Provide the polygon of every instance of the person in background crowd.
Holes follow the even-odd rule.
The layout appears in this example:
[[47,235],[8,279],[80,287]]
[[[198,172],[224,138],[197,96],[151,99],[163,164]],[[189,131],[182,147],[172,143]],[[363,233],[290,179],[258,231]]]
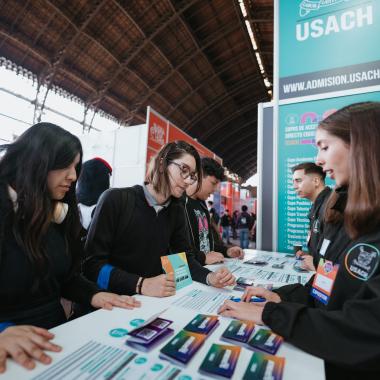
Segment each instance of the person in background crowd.
[[[316,134],[316,142],[318,149],[317,162],[330,177],[336,181],[336,186],[326,203],[324,215],[324,227],[318,249],[321,256],[317,272],[305,286],[297,284],[285,286],[273,292],[260,288],[248,288],[243,297],[244,303],[227,302],[219,309],[222,315],[239,319],[251,320],[258,324],[265,324],[292,344],[325,360],[326,380],[340,379],[355,380],[380,379],[380,195],[380,102],[365,102],[344,107],[320,122]],[[248,302],[254,294],[267,298],[261,307]]]
[[214,206],[214,202],[210,200],[208,202],[207,200],[208,210],[210,215],[216,227],[217,225],[218,227],[220,220],[220,218]]
[[309,211],[308,216],[310,222],[309,227],[309,231],[307,239],[307,243],[309,255],[302,251],[296,252],[297,256],[303,258],[302,266],[306,269],[314,271],[316,266],[318,265],[318,256],[316,252],[320,237],[322,225],[323,206],[331,192],[331,188],[325,186],[325,179],[326,175],[321,167],[311,162],[305,162],[297,165],[292,168],[293,178],[293,187],[296,193],[301,198],[309,199],[312,203],[312,206]]
[[87,230],[91,221],[96,205],[101,194],[110,187],[110,177],[112,173],[112,167],[103,159],[99,157],[96,157],[83,163],[82,170],[77,185],[76,191],[79,209],[80,209],[82,226]]
[[231,223],[232,233],[233,239],[237,239],[237,226],[239,213],[238,210],[235,210],[233,213]]
[[135,298],[103,292],[93,283],[79,275],[80,243],[80,232],[81,228],[75,192],[75,184],[81,168],[82,148],[78,138],[56,125],[48,123],[38,123],[27,130],[13,143],[0,147],[1,151],[5,152],[0,161],[0,296],[1,300],[0,317],[0,373],[5,371],[6,358],[10,356],[25,368],[32,369],[37,361],[47,364],[52,360],[44,351],[59,351],[61,348],[49,341],[55,336],[46,330],[66,322],[66,317],[60,302],[61,297],[100,308],[110,309],[114,306],[132,308],[139,305]]
[[[145,184],[131,188],[111,189],[103,194],[96,209],[86,242],[86,250],[88,257],[84,265],[84,270],[88,278],[98,282],[99,287],[121,293],[133,294],[138,293],[150,296],[163,297],[175,294],[175,279],[173,273],[162,274],[161,257],[172,253],[186,252],[191,275],[194,280],[217,287],[223,287],[234,283],[234,277],[225,267],[213,273],[201,266],[192,253],[182,201],[180,200],[187,188],[201,177],[201,166],[199,154],[194,147],[182,140],[165,144],[150,163]],[[201,186],[199,182],[196,191]]]
[[222,236],[222,240],[226,239],[226,243],[229,244],[230,244],[230,232],[231,218],[229,214],[229,210],[227,209],[226,209],[223,214],[221,218]]
[[231,257],[244,258],[244,251],[239,247],[228,247],[223,244],[219,244],[214,239],[214,235],[212,231],[211,220],[210,215],[205,204],[206,199],[216,190],[220,182],[224,180],[224,169],[216,160],[206,157],[201,159],[202,169],[202,177],[197,181],[201,183],[200,189],[197,192],[198,183],[189,186],[186,190],[186,196],[184,197],[186,217],[187,223],[190,233],[193,251],[195,252],[197,260],[203,265],[208,264],[212,264],[224,261],[224,257]]
[[257,222],[256,214],[255,212],[251,212],[252,227],[250,231],[250,237],[253,243],[254,242],[255,244],[256,240],[256,220]]
[[248,207],[244,204],[241,209],[242,211],[239,216],[238,219],[237,227],[239,231],[240,241],[240,247],[243,249],[247,249],[249,246],[249,233],[253,226],[252,216],[248,213]]

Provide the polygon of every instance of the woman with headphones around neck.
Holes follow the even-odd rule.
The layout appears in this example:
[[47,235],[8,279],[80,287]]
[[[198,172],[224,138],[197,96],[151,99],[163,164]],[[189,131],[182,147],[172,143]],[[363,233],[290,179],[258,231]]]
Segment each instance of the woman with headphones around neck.
[[61,297],[98,308],[110,309],[114,306],[132,308],[140,305],[134,298],[103,292],[95,285],[81,276],[78,269],[81,256],[80,232],[81,228],[75,192],[76,181],[81,169],[82,149],[79,139],[58,126],[48,123],[38,123],[27,130],[14,142],[0,148],[5,152],[0,161],[0,296],[1,300],[0,313],[0,373],[5,370],[6,357],[11,356],[20,364],[29,369],[35,368],[35,360],[48,364],[52,360],[44,351],[60,351],[60,347],[50,342],[54,336],[46,330],[67,321],[60,301]]

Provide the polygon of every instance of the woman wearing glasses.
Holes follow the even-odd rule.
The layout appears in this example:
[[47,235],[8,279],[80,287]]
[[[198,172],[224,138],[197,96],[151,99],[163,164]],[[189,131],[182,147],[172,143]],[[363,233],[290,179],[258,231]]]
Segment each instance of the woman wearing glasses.
[[145,185],[141,186],[137,185],[131,188],[115,189],[108,190],[99,201],[89,232],[86,244],[87,259],[84,265],[86,277],[95,280],[101,288],[123,294],[142,294],[150,296],[163,297],[175,294],[175,280],[173,274],[163,274],[160,257],[173,253],[186,252],[191,273],[193,280],[217,287],[223,287],[234,283],[234,278],[230,272],[224,268],[216,272],[211,272],[196,261],[190,249],[184,211],[180,199],[187,187],[195,183],[201,176],[201,167],[199,154],[194,147],[183,141],[176,141],[165,145],[153,159],[148,169]]

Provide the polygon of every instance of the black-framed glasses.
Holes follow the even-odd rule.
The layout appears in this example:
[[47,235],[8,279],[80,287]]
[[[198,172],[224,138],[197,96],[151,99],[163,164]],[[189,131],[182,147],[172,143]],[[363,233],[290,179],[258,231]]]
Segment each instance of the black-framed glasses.
[[173,164],[177,166],[180,170],[180,174],[182,178],[182,179],[187,180],[189,177],[193,184],[194,183],[198,180],[197,173],[195,172],[191,172],[190,168],[187,165],[178,163],[174,161],[170,161],[170,164]]

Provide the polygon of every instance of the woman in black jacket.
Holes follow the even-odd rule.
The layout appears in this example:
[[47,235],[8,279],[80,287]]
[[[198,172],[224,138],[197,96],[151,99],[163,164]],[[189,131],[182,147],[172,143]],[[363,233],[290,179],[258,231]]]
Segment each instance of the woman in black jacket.
[[254,295],[265,297],[267,301],[263,308],[244,302],[236,304],[227,301],[220,310],[222,315],[252,320],[260,324],[264,323],[294,345],[325,360],[326,379],[380,379],[380,188],[380,103],[369,102],[350,105],[334,113],[320,123],[316,135],[318,151],[317,162],[330,177],[336,181],[336,187],[327,202],[324,217],[325,227],[318,246],[319,264],[317,273],[306,286],[290,285],[279,289],[276,293],[257,288],[248,289],[243,298],[246,302]]
[[51,360],[42,350],[60,350],[49,342],[53,335],[46,330],[67,321],[60,301],[61,297],[98,308],[111,308],[115,306],[131,308],[138,304],[133,298],[103,292],[93,283],[79,275],[80,246],[80,232],[81,228],[75,194],[75,184],[81,167],[82,151],[79,139],[56,125],[47,123],[40,123],[31,127],[14,142],[1,148],[5,153],[0,161],[0,300],[0,372],[5,371],[5,357],[10,356],[27,368],[33,368],[35,364],[33,358],[47,364]]
[[195,148],[184,141],[177,141],[166,144],[151,161],[144,186],[119,189],[111,189],[105,192],[99,201],[90,228],[86,243],[86,251],[88,258],[84,266],[87,277],[97,282],[100,287],[119,293],[128,294],[139,293],[150,296],[163,297],[175,294],[175,280],[173,274],[163,274],[160,257],[173,253],[186,252],[192,279],[217,287],[222,287],[234,283],[234,276],[225,268],[213,273],[201,266],[196,260],[191,250],[183,205],[180,199],[187,187],[201,177],[200,157]]

